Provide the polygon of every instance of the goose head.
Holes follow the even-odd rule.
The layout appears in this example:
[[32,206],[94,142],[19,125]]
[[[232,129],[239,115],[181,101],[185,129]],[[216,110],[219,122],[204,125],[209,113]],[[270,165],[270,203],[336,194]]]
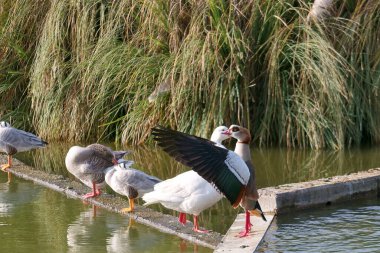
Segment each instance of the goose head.
[[87,146],[87,148],[94,150],[97,154],[101,158],[111,162],[116,165],[117,164],[118,164],[117,160],[112,150],[112,149],[109,148],[101,144],[95,143]]
[[221,143],[225,140],[231,137],[227,127],[225,126],[217,126],[219,127],[215,128],[210,139],[212,141],[216,143]]
[[0,127],[11,127],[10,123],[9,123],[5,121],[1,121],[0,123]]
[[246,128],[242,127],[238,125],[231,125],[228,130],[231,136],[232,137],[238,140],[238,142],[243,143],[249,144],[251,140],[251,136],[249,130]]

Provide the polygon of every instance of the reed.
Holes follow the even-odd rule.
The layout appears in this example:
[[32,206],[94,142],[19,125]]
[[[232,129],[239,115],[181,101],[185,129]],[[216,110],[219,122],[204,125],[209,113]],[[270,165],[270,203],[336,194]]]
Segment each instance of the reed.
[[4,0],[0,10],[0,56],[0,96],[0,116],[28,129],[34,128],[37,133],[48,140],[69,140],[76,141],[99,139],[138,144],[148,140],[151,126],[161,124],[189,133],[207,137],[216,125],[237,123],[250,128],[255,142],[262,146],[280,145],[289,147],[341,149],[346,146],[380,142],[380,104],[379,100],[380,70],[379,40],[380,4],[377,0],[340,1],[320,18],[310,18],[319,14],[317,3],[311,13],[313,1],[274,0],[236,1],[211,0],[205,1],[184,0],[158,1],[137,0],[109,1],[60,0],[18,1]]

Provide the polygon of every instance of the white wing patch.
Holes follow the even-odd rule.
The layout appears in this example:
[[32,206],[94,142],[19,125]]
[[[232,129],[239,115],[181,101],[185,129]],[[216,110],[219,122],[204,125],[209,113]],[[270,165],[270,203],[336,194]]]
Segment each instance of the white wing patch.
[[225,149],[226,149],[226,147],[220,143],[215,143],[215,146]]
[[242,184],[247,185],[250,177],[250,173],[249,169],[246,164],[238,155],[231,151],[229,151],[226,158],[225,163],[230,170]]

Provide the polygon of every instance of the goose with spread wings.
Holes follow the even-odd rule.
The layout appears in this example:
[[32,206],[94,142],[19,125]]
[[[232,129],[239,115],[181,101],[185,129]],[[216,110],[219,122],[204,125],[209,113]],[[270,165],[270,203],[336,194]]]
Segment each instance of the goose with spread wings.
[[[160,203],[167,208],[180,212],[179,217],[179,223],[186,224],[186,214],[192,214],[194,222],[193,231],[203,233],[208,232],[199,228],[198,219],[198,215],[204,210],[212,206],[224,196],[219,192],[213,186],[194,171],[191,170],[180,174],[173,178],[169,179],[157,184],[152,192],[145,194],[143,198],[147,205],[155,203]],[[161,142],[165,142],[162,145],[166,147],[165,151],[177,148],[177,142],[183,144],[182,141],[191,148],[191,141],[200,141],[206,143],[210,146],[210,150],[214,147],[222,153],[228,152],[221,143],[230,137],[228,133],[228,128],[224,126],[219,126],[212,132],[211,141],[204,139],[184,134],[161,127],[154,128],[152,132],[161,147]],[[173,151],[180,162],[184,163],[188,160],[186,156],[182,156],[182,152]],[[170,143],[166,142],[167,138],[175,143]],[[181,140],[176,140],[178,136]]]
[[211,141],[159,126],[152,128],[152,133],[159,146],[166,152],[176,160],[191,168],[195,171],[207,181],[216,186],[219,191],[227,198],[234,207],[238,206],[243,195],[250,177],[250,173],[249,169],[243,160],[234,152],[217,146]]

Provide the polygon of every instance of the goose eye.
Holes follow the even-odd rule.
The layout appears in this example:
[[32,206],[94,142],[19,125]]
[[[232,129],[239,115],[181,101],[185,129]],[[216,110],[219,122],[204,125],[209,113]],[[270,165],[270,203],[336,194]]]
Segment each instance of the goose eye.
[[234,127],[230,130],[232,130],[232,132],[238,132],[240,130],[239,127]]

